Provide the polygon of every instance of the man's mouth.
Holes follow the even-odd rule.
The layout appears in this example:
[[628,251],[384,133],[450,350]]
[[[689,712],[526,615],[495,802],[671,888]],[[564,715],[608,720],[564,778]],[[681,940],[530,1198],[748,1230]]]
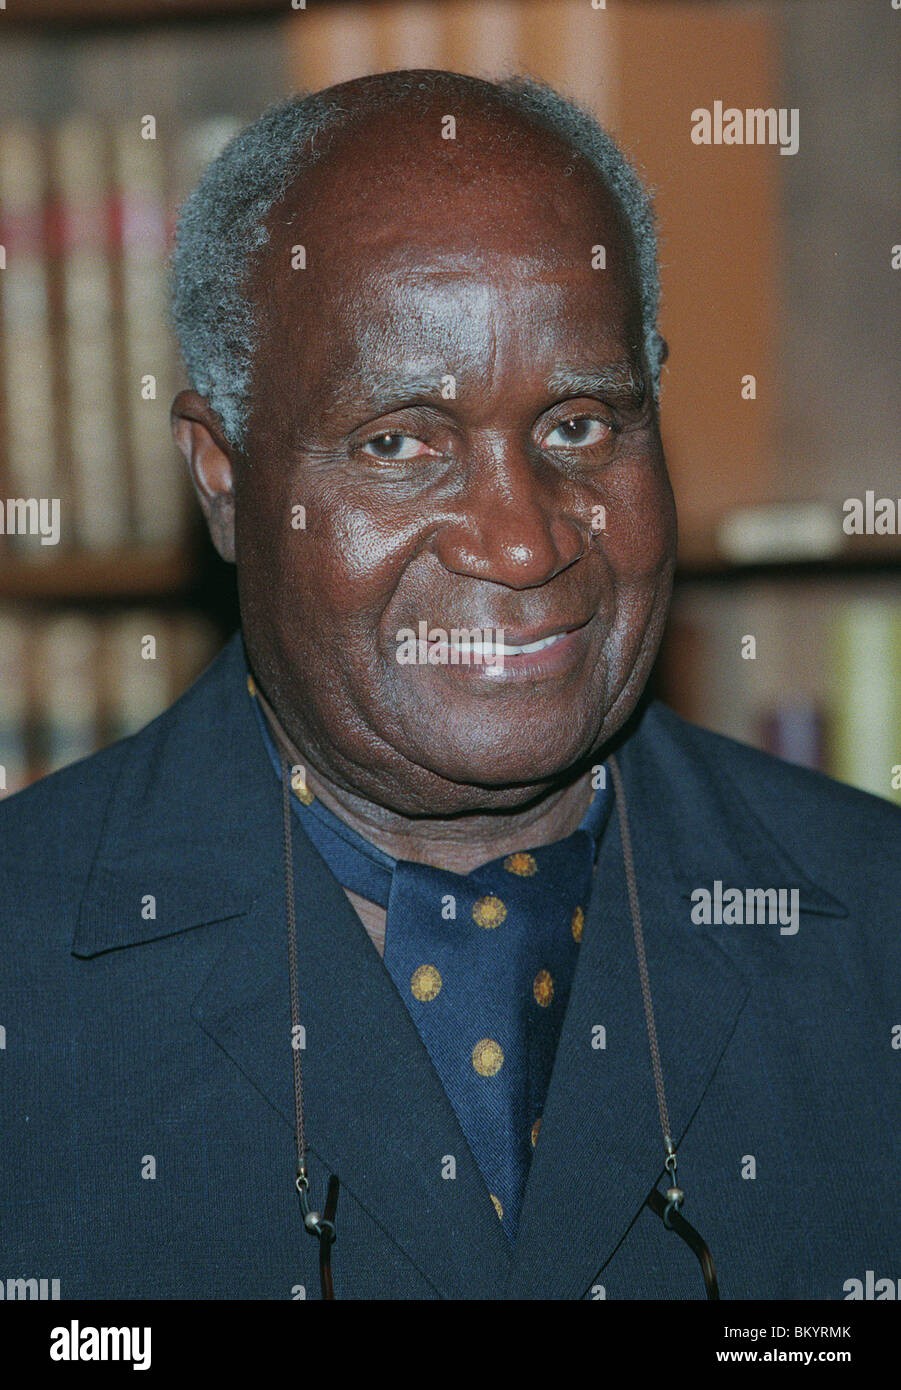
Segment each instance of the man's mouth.
[[497,630],[498,635],[494,637],[489,633],[488,637],[474,638],[464,632],[462,636],[450,629],[450,642],[431,644],[449,647],[449,651],[461,654],[468,654],[472,657],[487,659],[494,655],[502,658],[538,652],[552,646],[574,629],[564,629],[533,641],[521,642],[508,641],[502,629]]
[[499,626],[435,628],[424,620],[419,621],[416,628],[400,628],[395,635],[396,645],[395,657],[399,666],[450,667],[455,672],[481,675],[491,680],[540,680],[563,675],[584,660],[590,644],[591,618],[578,623],[556,628],[509,629]]
[[590,620],[550,630],[538,628],[510,630],[499,626],[464,628],[430,628],[425,622],[419,625],[418,664],[430,667],[449,667],[454,673],[486,676],[489,681],[525,679],[539,680],[564,674],[584,656]]

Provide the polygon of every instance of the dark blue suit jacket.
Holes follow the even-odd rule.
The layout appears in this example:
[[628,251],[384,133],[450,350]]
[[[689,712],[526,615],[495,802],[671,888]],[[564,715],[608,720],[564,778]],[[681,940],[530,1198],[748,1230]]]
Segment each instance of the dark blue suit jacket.
[[[293,1122],[280,795],[247,695],[242,644],[236,637],[183,699],[140,733],[0,804],[0,1021],[7,1031],[0,1057],[0,1277],[60,1278],[61,1297],[264,1298],[319,1297],[316,1241],[302,1228],[293,1186]],[[901,813],[888,804],[694,727],[652,703],[622,749],[656,1019],[687,1215],[713,1250],[723,1297],[845,1298],[848,1279],[901,1277],[899,1214],[901,1053],[891,1042],[900,1019]],[[643,1203],[663,1175],[661,1139],[616,818],[607,832],[513,1254],[452,1110],[402,1000],[337,882],[299,832],[295,852],[307,1126],[314,1200],[321,1205],[330,1171],[342,1180],[334,1268],[338,1298],[704,1298],[701,1272],[692,1252]],[[801,927],[693,925],[690,893],[719,879],[725,886],[798,888]],[[456,1157],[456,1178],[442,1177],[446,1155]],[[597,1024],[606,1029],[606,1048],[591,1045]]]

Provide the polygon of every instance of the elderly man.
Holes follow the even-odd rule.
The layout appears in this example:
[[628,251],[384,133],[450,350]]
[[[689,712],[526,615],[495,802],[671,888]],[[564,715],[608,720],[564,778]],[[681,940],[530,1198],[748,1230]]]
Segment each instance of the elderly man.
[[181,213],[174,264],[175,315],[192,384],[173,404],[173,426],[218,552],[237,566],[242,629],[187,695],[141,733],[11,799],[2,809],[4,1272],[59,1279],[63,1298],[694,1299],[771,1297],[840,1299],[897,1276],[899,814],[887,804],[688,725],[642,696],[666,619],[674,562],[676,516],[659,436],[656,247],[648,200],[625,158],[591,119],[546,88],[519,80],[496,84],[437,71],[369,76],[271,109],[220,154]]

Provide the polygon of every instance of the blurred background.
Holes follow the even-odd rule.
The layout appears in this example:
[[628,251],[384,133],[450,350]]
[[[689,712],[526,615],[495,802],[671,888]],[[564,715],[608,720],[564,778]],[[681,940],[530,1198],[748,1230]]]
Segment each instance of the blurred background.
[[[901,578],[898,353],[901,230],[897,221],[900,12],[878,0],[361,0],[8,0],[0,12],[0,498],[6,523],[0,536],[0,796],[137,728],[173,701],[237,624],[234,579],[206,541],[168,428],[169,402],[185,382],[168,321],[165,265],[177,206],[224,141],[275,98],[384,68],[436,66],[492,77],[516,71],[541,76],[591,109],[621,142],[655,190],[662,242],[663,331],[671,346],[662,391],[662,427],[680,515],[680,567],[672,620],[654,678],[657,693],[686,717],[901,802]],[[693,109],[797,108],[800,138],[797,154],[766,145],[696,145],[691,138]],[[61,499],[59,544],[26,533],[15,499]],[[842,526],[852,500],[859,498],[865,530],[851,535]]]

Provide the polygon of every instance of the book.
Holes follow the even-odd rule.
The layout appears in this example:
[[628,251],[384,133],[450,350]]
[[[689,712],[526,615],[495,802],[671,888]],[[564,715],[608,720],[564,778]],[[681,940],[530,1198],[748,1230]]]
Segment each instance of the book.
[[[0,333],[2,337],[2,395],[4,404],[3,459],[0,469],[3,510],[0,514],[0,551],[49,560],[56,547],[41,540],[35,504],[61,496],[55,427],[56,387],[51,329],[51,303],[46,233],[46,169],[42,136],[34,122],[8,122],[0,126],[0,242],[3,268],[0,272]],[[22,510],[9,507],[11,498],[26,503]]]
[[826,770],[825,742],[825,723],[823,712],[816,705],[788,701],[783,703],[777,703],[763,714],[760,721],[759,742],[763,750],[800,766],[816,770]]
[[27,671],[29,634],[25,623],[13,609],[0,609],[0,799],[24,787],[29,779],[28,730],[28,694]]
[[120,270],[123,347],[122,362],[122,395],[130,456],[131,532],[140,545],[178,544],[184,534],[188,496],[187,480],[182,462],[170,436],[169,408],[176,390],[173,339],[170,331],[167,283],[167,170],[161,139],[143,139],[141,122],[135,117],[115,123],[112,133],[121,255]]
[[53,129],[52,144],[56,202],[55,214],[62,286],[62,333],[68,453],[74,503],[73,527],[77,543],[87,550],[105,550],[126,542],[129,535],[127,444],[122,428],[114,290],[115,224],[110,177],[110,150],[103,122],[83,116],[66,119]]
[[173,623],[167,614],[152,610],[139,609],[108,620],[103,642],[103,679],[105,690],[105,741],[112,741],[135,732],[168,707],[173,697],[171,670],[173,663]]
[[46,616],[37,624],[34,648],[35,685],[34,693],[36,770],[41,774],[52,772],[93,752],[99,744],[99,695],[96,677],[98,662],[97,624],[84,614],[61,611]]
[[864,790],[901,803],[901,787],[893,786],[893,768],[901,766],[901,604],[887,597],[863,596],[842,603],[835,613],[827,658],[827,668],[831,714],[828,769],[832,775]]

